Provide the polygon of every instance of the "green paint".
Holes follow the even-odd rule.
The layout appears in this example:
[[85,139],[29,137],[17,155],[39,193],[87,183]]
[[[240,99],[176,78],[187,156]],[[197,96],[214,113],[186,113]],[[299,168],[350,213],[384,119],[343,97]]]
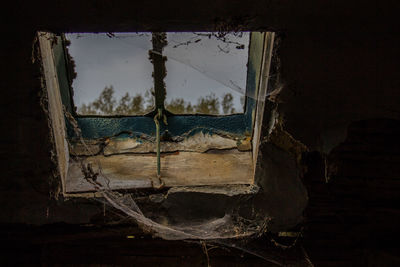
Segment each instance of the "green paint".
[[66,108],[68,112],[72,113],[73,109],[73,105],[68,78],[68,74],[66,62],[65,51],[62,38],[61,36],[57,36],[57,42],[53,45],[53,49],[54,59],[56,67],[57,72],[57,76],[59,83],[60,91],[62,102]]

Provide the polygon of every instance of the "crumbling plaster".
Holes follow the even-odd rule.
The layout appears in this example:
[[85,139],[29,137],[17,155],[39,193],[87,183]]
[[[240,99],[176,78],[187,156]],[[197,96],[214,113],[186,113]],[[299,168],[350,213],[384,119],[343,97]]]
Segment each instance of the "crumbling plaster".
[[[8,30],[10,38],[4,46],[14,52],[5,56],[10,76],[4,85],[17,89],[5,93],[2,101],[8,102],[2,106],[12,114],[3,122],[13,127],[6,137],[9,144],[5,146],[6,152],[16,148],[12,155],[16,161],[8,176],[15,179],[2,181],[2,203],[5,209],[1,216],[2,222],[19,222],[39,224],[55,222],[88,223],[92,214],[101,213],[102,209],[97,203],[82,199],[91,207],[87,208],[77,200],[49,200],[49,194],[54,188],[48,183],[51,176],[48,138],[46,117],[39,106],[40,83],[38,77],[37,65],[30,65],[31,46],[36,30],[67,31],[128,31],[158,29],[167,30],[189,30],[212,29],[219,20],[232,21],[254,30],[262,28],[279,32],[281,40],[278,52],[280,60],[280,79],[283,89],[279,97],[277,111],[282,117],[284,130],[310,150],[327,153],[345,138],[347,125],[352,121],[379,117],[399,119],[399,79],[395,70],[400,62],[393,59],[398,57],[399,38],[395,36],[379,39],[380,28],[369,20],[374,11],[372,7],[341,1],[334,3],[319,1],[310,1],[300,4],[287,1],[268,1],[260,6],[259,1],[235,2],[228,5],[224,1],[190,4],[180,1],[152,3],[125,3],[124,8],[106,1],[100,1],[93,5],[83,1],[76,5],[72,2],[58,3],[43,1],[42,5],[31,2],[15,9],[16,18]],[[277,219],[275,225],[287,228],[301,221],[301,215],[307,203],[307,194],[301,182],[301,171],[296,156],[268,141],[261,150],[262,163],[258,176],[266,177],[260,184],[266,193],[258,204]],[[361,15],[355,17],[349,12],[350,8],[358,9]],[[25,199],[28,195],[33,201],[27,203]],[[14,170],[24,166],[23,170]]]

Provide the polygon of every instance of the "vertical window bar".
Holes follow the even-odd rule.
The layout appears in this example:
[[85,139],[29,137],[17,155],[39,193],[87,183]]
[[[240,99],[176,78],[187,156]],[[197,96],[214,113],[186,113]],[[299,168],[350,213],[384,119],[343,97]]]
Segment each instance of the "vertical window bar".
[[156,111],[161,108],[164,112],[164,103],[166,96],[166,92],[164,80],[166,74],[165,61],[168,59],[162,55],[163,48],[167,45],[166,32],[152,32],[152,40],[153,50],[149,51],[150,60],[153,64],[154,68],[153,76],[154,82],[155,97],[156,107]]
[[152,40],[153,50],[149,51],[149,55],[150,59],[153,64],[154,70],[153,74],[155,95],[156,110],[156,114],[154,120],[156,127],[156,142],[157,164],[157,176],[159,184],[157,185],[152,184],[154,188],[161,188],[165,185],[161,179],[160,138],[160,122],[162,119],[167,126],[166,116],[164,110],[164,104],[166,96],[166,92],[164,80],[166,74],[165,61],[168,59],[162,55],[163,48],[167,45],[166,34],[165,32],[152,32]]

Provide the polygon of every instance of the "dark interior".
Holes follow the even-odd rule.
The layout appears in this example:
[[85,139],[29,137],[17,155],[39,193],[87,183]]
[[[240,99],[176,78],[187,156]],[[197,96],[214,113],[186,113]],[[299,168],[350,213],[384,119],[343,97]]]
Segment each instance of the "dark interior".
[[[400,38],[397,26],[399,3],[394,1],[273,1],[219,1],[101,1],[16,1],[11,5],[4,7],[1,49],[2,77],[1,161],[2,169],[0,184],[0,264],[5,265],[60,265],[207,266],[207,256],[198,243],[155,239],[130,223],[115,225],[109,224],[115,214],[112,210],[103,211],[103,205],[91,199],[65,199],[57,193],[59,182],[53,160],[51,136],[46,113],[43,109],[47,104],[42,98],[40,66],[32,53],[36,31],[69,32],[181,31],[221,30],[223,25],[229,29],[267,30],[276,32],[278,36],[276,65],[282,91],[274,100],[283,119],[283,129],[309,149],[302,156],[303,173],[299,180],[307,188],[308,203],[302,214],[301,222],[294,226],[289,222],[287,231],[302,229],[302,236],[287,250],[274,244],[277,233],[268,233],[246,246],[248,251],[219,247],[208,251],[209,265],[214,266],[311,266],[309,260],[315,266],[395,266],[400,264],[399,250],[400,198],[400,95],[399,56]],[[286,206],[298,206],[288,183],[285,191],[275,193],[280,197],[264,204],[277,214],[294,212]],[[275,153],[271,147],[265,147],[262,153]]]

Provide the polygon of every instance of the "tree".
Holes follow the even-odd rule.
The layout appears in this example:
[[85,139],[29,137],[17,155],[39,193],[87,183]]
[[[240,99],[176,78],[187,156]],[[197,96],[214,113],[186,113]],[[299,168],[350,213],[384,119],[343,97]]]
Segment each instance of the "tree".
[[194,108],[191,104],[189,101],[186,107],[186,112],[187,114],[194,113]]
[[145,95],[145,102],[146,104],[145,113],[148,113],[153,110],[153,109],[155,105],[155,93],[153,88],[149,89],[151,90],[146,90]]
[[[167,110],[173,113],[177,114],[181,114],[186,113],[186,103],[183,98],[176,98],[174,99],[173,99],[168,103],[165,104]],[[190,101],[189,104],[190,106]]]
[[235,113],[235,108],[233,108],[233,98],[232,94],[228,93],[226,94],[224,94],[221,105],[222,105],[223,113],[226,114],[230,114]]
[[127,114],[131,114],[140,115],[144,114],[144,98],[140,95],[142,94],[135,94],[137,95],[133,97],[130,103],[130,108]]
[[114,93],[114,89],[112,85],[108,87],[106,86],[103,90],[100,95],[95,101],[90,104],[93,108],[95,110],[99,113],[97,114],[106,115],[110,115],[114,113],[114,107],[116,103],[116,101],[113,95]]
[[113,114],[114,110],[114,106],[116,102],[114,96],[113,98],[114,91],[113,86],[109,86],[109,87],[106,86],[103,90],[100,95],[96,100],[91,103],[87,104],[82,104],[80,108],[78,110],[79,113],[83,115],[109,115]]
[[91,104],[87,105],[84,102],[78,110],[78,113],[84,115],[98,115],[97,111],[95,110]]
[[78,110],[78,113],[84,115],[142,115],[147,113],[153,110],[154,104],[154,99],[153,94],[151,90],[147,90],[144,97],[139,93],[132,97],[127,93],[119,99],[118,104],[114,97],[114,90],[113,86],[106,86],[103,90],[98,98],[94,101],[88,104],[82,104]]
[[129,114],[131,98],[129,95],[129,93],[127,93],[119,100],[119,104],[117,108],[116,106],[115,113],[118,114]]
[[216,115],[219,114],[219,101],[217,97],[216,97],[214,93],[212,93],[204,97],[200,97],[197,101],[197,106],[196,104],[194,108],[196,112],[196,113],[205,114],[212,114]]
[[[153,111],[155,102],[153,89],[147,90],[144,95],[144,97],[139,93],[131,97],[127,92],[117,102],[114,96],[114,89],[112,85],[105,87],[98,98],[94,101],[88,104],[82,104],[78,110],[79,114],[86,115],[143,115]],[[216,115],[220,114],[220,101],[213,92],[207,96],[198,98],[196,105],[192,105],[190,101],[186,101],[182,98],[175,98],[165,103],[166,110],[176,114],[189,114],[193,113],[204,114],[211,114]],[[221,103],[223,114],[235,113],[235,109],[233,106],[233,97],[229,92],[228,94],[223,95]]]

